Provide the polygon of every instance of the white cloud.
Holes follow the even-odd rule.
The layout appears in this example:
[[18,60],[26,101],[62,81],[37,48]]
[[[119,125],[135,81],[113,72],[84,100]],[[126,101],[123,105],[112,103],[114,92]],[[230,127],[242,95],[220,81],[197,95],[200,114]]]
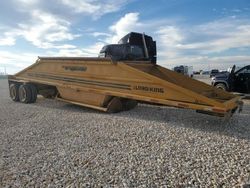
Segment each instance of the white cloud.
[[0,38],[0,46],[11,46],[15,45],[15,41],[16,41],[14,37],[10,36],[2,36],[4,37]]
[[38,54],[34,53],[12,53],[8,51],[0,50],[0,67],[6,67],[7,73],[9,74],[13,74],[19,71],[35,62],[38,56]]
[[63,42],[74,39],[80,35],[71,33],[69,28],[71,24],[67,21],[48,13],[42,12],[38,10],[35,10],[30,13],[32,19],[25,23],[19,23],[17,28],[15,28],[9,31],[4,33],[4,34],[0,39],[0,45],[14,45],[17,37],[21,37],[32,43],[35,46],[39,48],[46,48],[44,49],[53,48],[63,48],[64,45],[60,46],[54,42]]
[[75,1],[67,0],[61,0],[63,4],[64,4],[72,8],[75,12],[84,13],[89,13],[89,14],[93,13],[97,11],[101,8],[100,5],[97,4],[93,4],[93,1],[92,3],[87,1],[81,0],[73,0]]
[[38,3],[39,0],[15,0],[22,4],[29,5],[33,5],[37,3]]
[[158,50],[158,55],[162,57],[160,58],[169,58],[174,57],[178,55],[179,51],[177,50],[179,45],[181,44],[184,38],[184,37],[179,29],[175,26],[162,26],[156,30],[155,35],[156,33],[156,38],[159,51]]
[[84,52],[87,56],[96,57],[98,56],[99,52],[101,49],[105,44],[101,42],[97,42],[99,43],[95,43],[94,45],[88,46],[88,47],[83,49]]
[[84,48],[74,48],[70,49],[64,48],[66,49],[60,49],[57,53],[53,52],[50,52],[51,55],[56,56],[72,57],[76,56],[74,57],[97,57],[101,49],[105,44],[101,42],[99,42],[92,45],[88,46]]
[[244,47],[250,47],[250,22],[246,20],[234,19],[232,17],[228,17],[220,20],[218,20],[193,27],[191,31],[182,30],[183,33],[188,32],[189,35],[200,35],[202,36],[197,38],[194,42],[188,42],[177,45],[180,50],[196,50],[202,54],[206,54],[218,52],[222,52],[230,49]]
[[71,10],[77,13],[83,13],[89,15],[90,15],[95,19],[97,19],[106,14],[120,10],[128,1],[124,0],[108,0],[104,1],[98,0],[73,0],[75,1],[67,0],[61,0],[62,3],[67,6],[71,8]]
[[243,11],[239,9],[238,9],[233,9],[232,12],[234,12],[239,13]]
[[32,42],[32,44],[40,48],[52,48],[55,46],[52,42],[58,42],[67,40],[71,40],[77,37],[79,35],[75,35],[71,33],[70,33],[69,29],[70,23],[53,15],[36,10],[35,10],[31,12],[32,18],[31,23],[27,24],[19,24],[20,29],[17,33],[22,36],[28,41]]
[[16,41],[16,36],[12,31],[8,31],[12,29],[8,27],[1,27],[0,30],[0,46],[11,46],[15,45]]
[[[97,56],[99,52],[105,43],[96,41],[93,45],[86,46],[85,48],[80,48],[66,42],[72,40],[80,36],[79,34],[73,34],[71,30],[72,26],[72,20],[67,19],[67,14],[63,17],[48,10],[44,10],[40,8],[41,2],[40,0],[16,0],[19,5],[18,12],[26,18],[19,21],[13,20],[12,26],[4,25],[0,29],[2,34],[0,34],[0,46],[14,46],[18,38],[19,39],[24,39],[36,47],[48,50],[47,52],[43,52],[43,55],[58,56]],[[82,6],[77,10],[80,13],[86,13],[90,16],[96,18],[107,13],[117,11],[126,2],[121,0],[115,1],[110,0],[104,3],[97,1],[79,1],[69,2],[74,6],[78,6],[79,2]],[[39,54],[33,53],[12,53],[9,51],[0,51],[0,58],[1,66],[7,66],[8,73],[14,73],[35,62]],[[110,34],[102,32],[94,32],[92,36],[99,37],[110,37]]]
[[70,49],[64,48],[66,49],[60,49],[58,52],[52,51],[48,53],[50,55],[48,56],[52,56],[56,57],[54,56],[69,57],[83,57],[81,56],[85,55],[81,49],[74,48]]
[[99,32],[95,32],[90,35],[93,35],[94,37],[107,36],[105,37],[110,37],[111,35],[107,33]]
[[[24,16],[25,19],[19,19],[22,21],[14,23],[16,21],[13,20],[12,26],[7,29],[1,32],[6,34],[0,35],[0,46],[11,46],[15,45],[16,40],[18,37],[23,38],[31,43],[35,46],[39,48],[49,49],[50,48],[59,48],[65,44],[58,44],[66,41],[74,39],[82,35],[72,33],[71,28],[72,19],[78,19],[79,15],[72,15],[73,12],[81,14],[81,16],[86,15],[92,17],[96,19],[101,17],[102,15],[120,10],[128,1],[122,0],[108,0],[104,2],[97,0],[78,0],[74,1],[64,0],[56,0],[54,3],[58,11],[55,10],[49,6],[45,6],[43,1],[39,0],[13,0],[18,4],[18,8],[13,6],[13,14],[19,13],[17,14]],[[108,36],[107,34],[99,32],[93,34],[95,37],[100,36]],[[57,14],[61,11],[62,12],[66,12],[66,14]]]
[[[69,41],[73,40],[80,36],[77,32],[75,35],[72,31],[74,27],[74,20],[69,16],[88,16],[96,19],[105,14],[119,10],[127,2],[124,0],[108,0],[105,2],[98,0],[78,0],[74,1],[64,0],[57,0],[55,3],[61,2],[57,9],[64,10],[72,10],[64,15],[51,10],[48,5],[47,9],[40,8],[41,0],[18,0],[22,9],[19,11],[26,14],[26,18],[19,22],[15,23],[15,27],[9,27],[1,28],[0,41],[0,46],[13,46],[19,37],[24,39],[36,47],[46,49],[49,55],[56,56],[97,56],[102,46],[108,43],[117,43],[121,37],[132,31],[145,33],[152,36],[157,42],[159,63],[164,65],[189,64],[204,66],[208,63],[215,64],[222,64],[226,65],[227,62],[245,62],[249,60],[249,56],[243,54],[231,55],[223,55],[223,53],[231,49],[250,48],[250,21],[231,16],[221,19],[197,25],[187,25],[177,20],[141,20],[138,12],[127,13],[107,28],[108,32],[92,30],[92,34],[85,30],[84,32],[97,38],[92,45],[85,46],[84,48],[70,44]],[[13,55],[0,52],[0,56],[5,55],[1,60],[5,61],[10,65],[15,65],[16,61],[8,59],[6,55]],[[30,56],[36,54],[17,54],[16,60],[21,56],[28,59],[28,63]],[[21,64],[28,65],[23,60]],[[222,57],[214,57],[217,54]],[[79,32],[76,28],[75,31]]]
[[116,43],[125,35],[132,31],[139,30],[142,25],[139,21],[139,13],[128,13],[120,19],[115,23],[109,27],[109,28],[112,33],[112,37],[108,37],[106,41],[108,43]]
[[164,26],[166,27],[162,27],[157,30],[156,35],[157,33],[160,37],[161,41],[163,44],[164,45],[170,47],[170,46],[174,46],[183,40],[183,36],[180,33],[179,29],[177,27],[173,26]]
[[222,54],[218,57],[214,56],[214,53],[222,53],[232,49],[238,49],[246,47],[250,47],[250,22],[247,20],[243,20],[236,18],[229,17],[211,22],[206,23],[199,25],[195,25],[190,28],[189,26],[181,26],[176,23],[165,21],[159,22],[142,22],[139,18],[139,13],[128,13],[108,28],[112,37],[107,37],[105,41],[108,43],[117,43],[120,38],[132,31],[146,32],[146,34],[153,33],[152,37],[157,41],[158,55],[159,64],[171,66],[183,64],[188,65],[193,65],[201,68],[210,65],[221,69],[236,63],[241,64],[245,64],[250,61],[250,56],[246,55],[224,55]]

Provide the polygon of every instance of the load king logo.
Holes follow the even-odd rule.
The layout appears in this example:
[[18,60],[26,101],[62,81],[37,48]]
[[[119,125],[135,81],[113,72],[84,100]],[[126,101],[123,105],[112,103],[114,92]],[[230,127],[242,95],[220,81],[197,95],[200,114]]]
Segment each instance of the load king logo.
[[141,86],[137,85],[139,86],[134,86],[133,89],[135,90],[139,90],[149,92],[164,93],[164,88],[151,87],[145,86]]

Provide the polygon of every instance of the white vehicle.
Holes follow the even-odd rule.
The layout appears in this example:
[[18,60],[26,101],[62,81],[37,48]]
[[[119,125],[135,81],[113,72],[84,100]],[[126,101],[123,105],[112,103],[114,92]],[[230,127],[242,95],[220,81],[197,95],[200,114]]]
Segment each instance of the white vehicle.
[[187,68],[187,73],[189,77],[193,77],[193,66],[186,66]]
[[193,66],[188,66],[180,65],[182,66],[177,66],[173,68],[174,71],[190,77],[193,77]]

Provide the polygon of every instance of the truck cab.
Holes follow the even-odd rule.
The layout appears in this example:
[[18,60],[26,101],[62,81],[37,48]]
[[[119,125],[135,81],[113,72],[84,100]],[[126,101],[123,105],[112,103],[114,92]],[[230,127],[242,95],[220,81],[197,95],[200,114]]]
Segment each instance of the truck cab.
[[248,65],[236,71],[235,72],[235,67],[234,65],[230,73],[229,72],[217,75],[212,78],[212,85],[220,89],[226,90],[227,91],[243,93],[250,93],[250,65]]
[[153,41],[152,37],[144,34],[133,32],[131,32],[119,40],[118,44],[112,44],[104,46],[101,50],[99,54],[99,57],[109,57],[113,60],[120,61],[124,61],[129,60],[129,61],[133,60],[138,61],[149,61],[154,64],[156,64],[156,43],[157,42]]

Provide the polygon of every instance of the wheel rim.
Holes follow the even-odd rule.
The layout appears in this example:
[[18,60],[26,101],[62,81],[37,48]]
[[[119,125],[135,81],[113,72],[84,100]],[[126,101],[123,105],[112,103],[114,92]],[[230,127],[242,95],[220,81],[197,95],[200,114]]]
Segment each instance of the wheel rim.
[[26,91],[24,87],[22,87],[20,91],[20,95],[19,93],[20,97],[20,99],[22,102],[26,100]]
[[11,87],[10,90],[10,95],[12,99],[15,99],[16,97],[17,92],[15,88],[13,87]]

